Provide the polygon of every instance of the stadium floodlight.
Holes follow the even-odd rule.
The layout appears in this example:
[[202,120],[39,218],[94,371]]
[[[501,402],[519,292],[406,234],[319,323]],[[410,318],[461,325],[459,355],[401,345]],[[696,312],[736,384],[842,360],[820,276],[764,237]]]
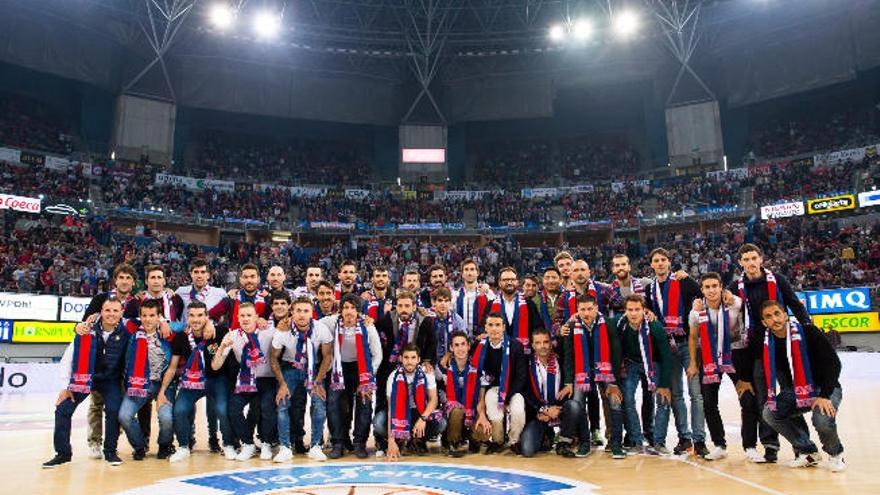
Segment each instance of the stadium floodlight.
[[256,13],[253,19],[253,29],[258,37],[266,39],[276,37],[280,31],[281,27],[281,15],[270,10],[263,10]]
[[621,37],[630,37],[635,33],[639,26],[639,19],[636,13],[630,10],[624,10],[613,17],[613,28],[616,34]]
[[582,19],[577,21],[573,24],[572,31],[575,39],[579,41],[585,41],[591,37],[593,33],[593,28],[592,23],[586,19]]
[[557,24],[550,27],[548,33],[548,37],[553,41],[558,42],[562,41],[565,37],[565,30],[563,26],[559,24]]
[[216,3],[211,8],[209,14],[210,22],[217,28],[222,30],[231,27],[235,20],[235,12],[232,7],[224,3]]

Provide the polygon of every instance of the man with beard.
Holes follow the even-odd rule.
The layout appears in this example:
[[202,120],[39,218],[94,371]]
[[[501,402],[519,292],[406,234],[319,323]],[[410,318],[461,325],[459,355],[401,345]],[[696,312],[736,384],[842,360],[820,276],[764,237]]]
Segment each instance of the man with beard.
[[480,285],[478,279],[480,272],[477,263],[472,259],[466,259],[461,264],[462,287],[454,291],[452,303],[454,310],[463,320],[469,334],[475,337],[482,333],[481,326],[483,320],[488,313],[491,301],[495,299],[495,294],[491,292],[486,284]]
[[393,308],[393,300],[389,286],[390,280],[389,273],[386,267],[382,266],[378,266],[373,269],[371,280],[372,288],[361,293],[361,297],[365,301],[364,306],[363,313],[376,321],[380,319]]
[[350,293],[358,294],[358,288],[356,284],[357,276],[357,265],[355,261],[351,260],[346,260],[341,263],[337,276],[339,281],[335,289],[335,298],[337,302],[340,300],[342,295]]
[[323,280],[318,283],[316,291],[316,296],[313,303],[313,318],[319,320],[335,313],[336,308],[335,291],[333,284],[325,280]]
[[561,282],[562,291],[568,290],[571,285],[571,277],[574,259],[568,251],[560,251],[554,258],[554,264],[559,272],[562,279]]
[[269,286],[269,292],[282,291],[287,292],[293,299],[294,295],[294,291],[285,287],[286,275],[283,268],[278,265],[273,265],[269,270],[267,276],[267,282]]
[[418,292],[418,306],[423,316],[426,316],[429,310],[433,305],[432,297],[435,290],[442,288],[447,288],[447,273],[444,265],[435,264],[429,268],[429,285]]
[[228,309],[227,314],[227,321],[230,322],[229,328],[234,329],[238,328],[238,309],[240,305],[246,302],[253,303],[257,318],[264,319],[268,318],[271,313],[271,301],[266,290],[260,290],[260,276],[258,268],[255,264],[247,263],[241,266],[239,274],[239,288],[228,290],[228,296],[229,300],[227,304]]
[[554,327],[553,323],[556,312],[556,306],[558,298],[560,294],[561,280],[561,276],[557,268],[550,266],[545,269],[542,278],[542,287],[540,291],[534,295],[531,299],[539,311],[545,328],[551,331],[551,335],[556,339],[552,332]]
[[321,267],[316,265],[310,265],[306,268],[305,279],[305,285],[299,287],[294,291],[295,297],[310,297],[314,303],[317,297],[318,284],[323,280],[323,271]]
[[544,327],[540,315],[533,302],[517,291],[518,279],[516,270],[510,266],[501,269],[498,279],[501,292],[501,297],[492,302],[492,311],[501,313],[505,324],[505,330],[508,336],[520,342],[524,349],[525,354],[529,354],[531,350],[530,343],[530,335],[534,329]]

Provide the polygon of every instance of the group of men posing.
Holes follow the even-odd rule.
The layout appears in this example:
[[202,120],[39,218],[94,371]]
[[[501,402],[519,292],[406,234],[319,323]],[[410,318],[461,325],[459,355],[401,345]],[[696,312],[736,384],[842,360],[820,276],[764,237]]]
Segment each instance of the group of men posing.
[[[305,286],[287,290],[283,268],[271,267],[263,287],[258,267],[249,263],[240,268],[239,288],[227,291],[210,285],[206,261],[194,259],[190,272],[192,284],[173,291],[167,288],[162,266],[145,267],[145,290],[133,295],[137,274],[129,264],[116,267],[113,291],[95,297],[61,361],[69,383],[56,400],[54,447],[57,455],[42,466],[49,468],[71,461],[70,421],[76,407],[89,397],[89,442],[92,456],[118,466],[117,442],[121,425],[132,447],[134,460],[143,460],[149,448],[152,402],[158,415],[158,458],[178,462],[190,457],[194,443],[195,403],[205,396],[210,450],[233,460],[263,459],[284,462],[301,453],[313,460],[337,459],[349,452],[366,459],[371,426],[377,456],[396,461],[404,452],[427,454],[427,441],[439,439],[447,456],[509,451],[528,457],[547,450],[564,457],[585,457],[602,444],[615,460],[634,454],[665,455],[670,410],[679,439],[671,453],[715,460],[727,457],[725,432],[717,401],[724,374],[734,383],[741,408],[741,437],[747,459],[756,463],[777,461],[780,434],[793,445],[792,467],[816,466],[821,458],[803,415],[809,412],[833,472],[845,469],[835,418],[841,401],[840,361],[820,329],[816,328],[786,278],[762,267],[762,251],[748,243],[737,252],[744,276],[725,289],[718,273],[704,273],[698,282],[683,272],[672,273],[669,253],[660,247],[649,254],[653,277],[634,278],[627,255],[615,255],[611,266],[615,279],[609,285],[592,279],[588,263],[561,251],[540,276],[519,277],[514,268],[501,268],[495,290],[479,282],[480,268],[472,259],[461,263],[462,287],[449,289],[445,266],[431,266],[427,288],[417,272],[405,273],[401,288],[392,290],[387,269],[374,266],[368,290],[357,287],[355,261],[341,264],[337,285],[323,279],[321,267],[308,267]],[[309,446],[304,443],[307,406],[311,429]],[[325,420],[329,429],[329,446],[324,443]],[[706,447],[706,424],[714,448]],[[641,388],[641,406],[637,408],[636,388]]]

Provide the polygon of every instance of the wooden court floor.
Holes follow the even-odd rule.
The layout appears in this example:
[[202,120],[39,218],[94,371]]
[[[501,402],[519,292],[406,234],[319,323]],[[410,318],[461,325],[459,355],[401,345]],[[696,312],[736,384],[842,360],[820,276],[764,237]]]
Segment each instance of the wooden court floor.
[[[880,463],[875,456],[880,445],[880,354],[841,354],[844,365],[843,390],[844,396],[838,420],[848,468],[844,473],[833,473],[821,467],[795,470],[784,465],[793,456],[790,447],[784,440],[779,463],[774,465],[757,465],[746,462],[739,444],[738,409],[732,385],[726,381],[722,387],[721,410],[726,422],[729,458],[721,461],[708,462],[691,457],[687,460],[638,456],[616,461],[598,450],[586,459],[564,459],[548,453],[528,460],[508,453],[494,456],[472,455],[453,460],[438,454],[425,457],[404,457],[407,462],[450,464],[489,470],[500,480],[505,480],[505,469],[576,480],[588,484],[593,493],[610,495],[628,493],[678,494],[710,491],[721,494],[785,493],[790,494],[880,494]],[[331,463],[315,463],[298,454],[290,465],[257,460],[246,462],[227,461],[220,456],[208,453],[204,420],[197,426],[199,442],[192,459],[173,465],[155,458],[155,436],[159,428],[154,424],[151,456],[139,463],[130,459],[131,450],[123,434],[120,438],[120,455],[126,463],[113,468],[102,461],[87,459],[85,415],[86,407],[81,405],[74,417],[72,440],[74,451],[73,463],[54,470],[42,470],[40,464],[52,457],[53,395],[40,394],[30,396],[0,395],[0,494],[99,494],[141,489],[143,493],[225,493],[214,490],[177,488],[170,490],[155,484],[164,480],[192,475],[248,469],[284,469],[291,466],[326,465]],[[342,491],[300,491],[287,489],[271,493],[441,493],[408,489],[383,491],[344,487]],[[460,493],[523,493],[517,488],[502,490],[466,486]],[[261,479],[258,471],[240,473],[239,478]],[[367,461],[378,465],[374,469],[384,469],[384,461],[372,458]],[[675,442],[674,426],[670,424],[669,443]],[[341,461],[356,462],[356,458],[347,455]]]

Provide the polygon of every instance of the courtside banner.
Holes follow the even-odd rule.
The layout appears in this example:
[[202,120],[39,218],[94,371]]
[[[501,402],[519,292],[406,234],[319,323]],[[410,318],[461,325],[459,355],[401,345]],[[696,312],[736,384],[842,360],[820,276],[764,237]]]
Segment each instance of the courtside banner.
[[809,313],[814,315],[819,314],[844,313],[866,312],[871,310],[871,305],[870,290],[867,288],[844,288],[842,289],[831,289],[815,291],[797,292],[797,296],[807,309]]
[[56,321],[58,314],[58,302],[59,298],[56,296],[9,293],[4,292],[0,294],[0,319],[23,320],[39,320]]
[[805,211],[803,202],[790,202],[764,206],[760,207],[761,219],[766,220],[772,218],[781,218],[804,215]]
[[75,322],[82,321],[83,317],[88,306],[92,299],[88,297],[74,297],[66,296],[61,298],[61,304],[60,321]]
[[880,205],[880,190],[874,190],[870,191],[863,192],[858,195],[859,202],[859,206],[862,208],[872,206],[876,206]]
[[853,209],[855,209],[856,205],[855,196],[851,194],[843,195],[809,200],[807,203],[807,210],[809,214],[816,214]]
[[880,331],[880,319],[877,312],[871,312],[869,313],[845,313],[839,314],[817,315],[812,317],[814,325],[824,330],[834,330],[840,333],[875,332]]
[[56,393],[67,385],[61,374],[60,363],[6,363],[0,365],[0,394]]
[[22,212],[31,213],[40,213],[41,209],[41,199],[0,193],[0,209],[9,209]]
[[71,343],[74,337],[76,323],[70,322],[51,322],[29,321],[15,321],[13,327],[12,343]]

